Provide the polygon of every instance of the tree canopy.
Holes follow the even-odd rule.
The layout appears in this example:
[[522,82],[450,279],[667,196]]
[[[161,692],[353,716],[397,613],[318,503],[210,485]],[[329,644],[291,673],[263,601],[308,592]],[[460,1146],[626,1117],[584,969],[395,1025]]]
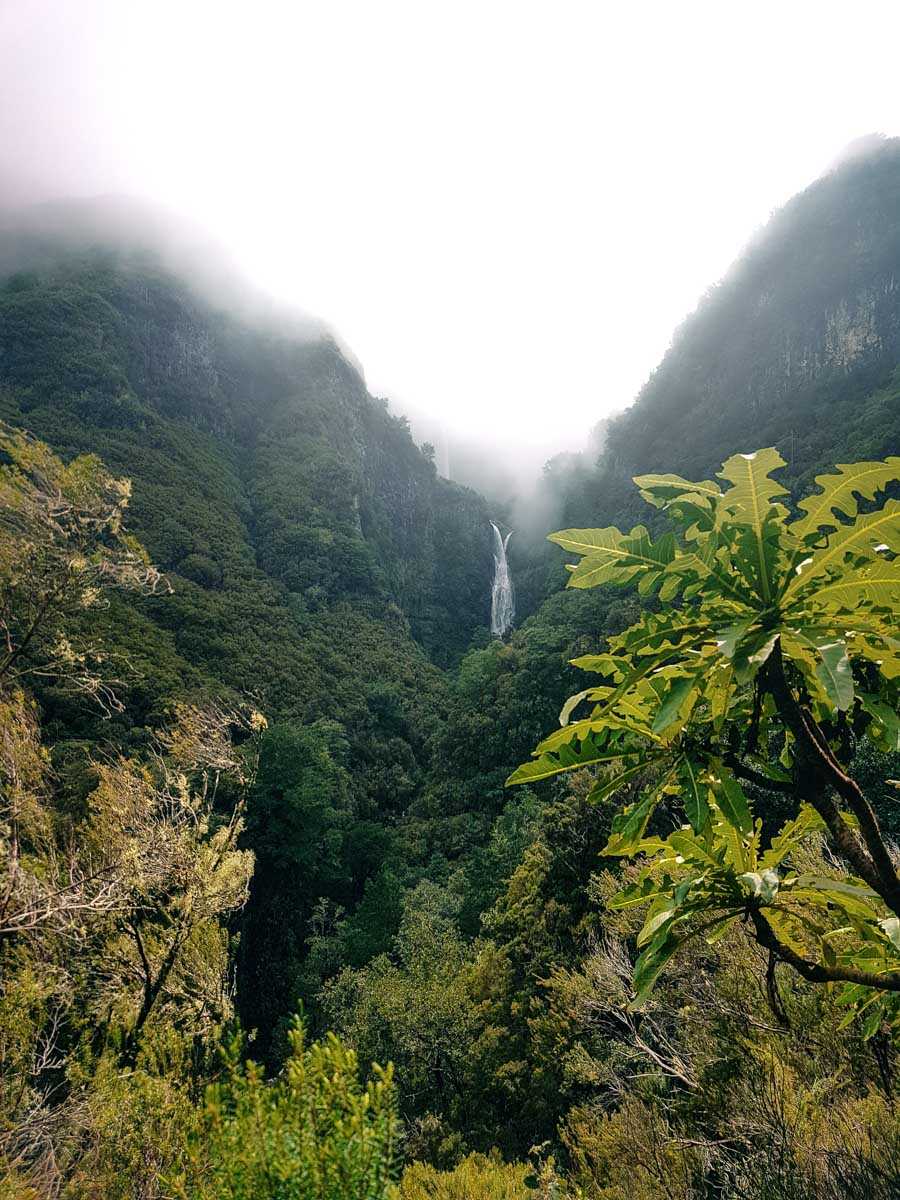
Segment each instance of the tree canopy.
[[[670,958],[692,937],[713,940],[743,921],[761,945],[810,981],[841,983],[850,1014],[863,1013],[869,1034],[900,1015],[900,877],[872,805],[848,769],[849,742],[864,735],[886,749],[897,750],[900,730],[896,709],[900,654],[895,625],[900,591],[900,501],[875,498],[900,477],[900,458],[840,466],[791,510],[786,492],[771,475],[785,462],[770,449],[731,457],[715,478],[694,483],[671,474],[636,477],[642,498],[666,515],[669,526],[652,539],[645,528],[567,530],[550,537],[580,560],[570,568],[569,586],[632,585],[661,604],[610,641],[608,652],[580,657],[573,664],[606,680],[571,697],[561,711],[560,726],[508,780],[520,784],[587,767],[601,768],[590,798],[597,804],[637,780],[638,796],[615,814],[604,855],[642,857],[644,869],[612,902],[612,906],[649,905],[638,941],[634,1004],[643,1000]],[[810,872],[804,861],[810,842],[823,837],[847,872]],[[788,820],[774,825],[744,791],[747,783],[788,803]],[[587,715],[572,719],[583,704],[592,705]]]

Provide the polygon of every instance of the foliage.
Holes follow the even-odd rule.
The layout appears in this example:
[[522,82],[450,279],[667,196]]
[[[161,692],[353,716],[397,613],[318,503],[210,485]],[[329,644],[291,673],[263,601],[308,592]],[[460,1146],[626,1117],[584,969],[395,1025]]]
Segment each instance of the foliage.
[[[756,983],[766,953],[733,926],[712,947],[696,938],[673,962],[638,1013],[631,1008],[633,969],[629,947],[641,924],[635,909],[608,911],[603,933],[590,939],[576,967],[555,969],[547,985],[568,1082],[584,1089],[564,1119],[560,1134],[568,1152],[568,1177],[587,1197],[697,1197],[716,1190],[733,1197],[876,1197],[888,1200],[900,1180],[896,1115],[893,1110],[890,1048],[883,1039],[865,1043],[854,1029],[842,1028],[844,1011],[835,995],[781,969],[764,989]],[[594,879],[594,897],[603,903],[622,885],[617,873],[605,872]],[[640,868],[629,863],[625,872],[633,880]]]
[[392,1181],[395,1171],[399,1130],[395,1109],[392,1070],[373,1067],[373,1077],[363,1086],[358,1077],[357,1056],[333,1036],[307,1046],[302,1025],[298,1023],[290,1034],[290,1051],[280,1076],[268,1084],[255,1063],[239,1064],[236,1047],[231,1052],[224,1079],[209,1088],[196,1131],[189,1141],[186,1167],[169,1182],[173,1195],[188,1200],[217,1200],[224,1195],[242,1200],[385,1200],[398,1195]]
[[469,976],[475,957],[458,934],[453,915],[453,898],[434,885],[423,881],[408,896],[391,956],[383,954],[355,972],[347,968],[328,983],[323,997],[325,1010],[336,1029],[356,1047],[365,1060],[393,1061],[403,1082],[402,1102],[408,1115],[415,1116],[439,1109],[463,1121],[462,1110],[473,1110],[476,1084],[472,1060],[478,1017],[473,1005]]
[[[561,726],[509,780],[524,783],[576,768],[599,765],[605,771],[590,795],[598,803],[632,779],[644,781],[637,799],[615,815],[606,855],[647,855],[647,867],[612,903],[651,905],[640,936],[634,1002],[639,1005],[670,958],[691,938],[721,936],[735,921],[748,920],[758,942],[811,980],[844,982],[843,997],[851,1014],[864,1012],[868,1034],[900,1015],[900,881],[870,804],[842,764],[848,734],[864,732],[884,748],[897,749],[896,684],[900,663],[893,627],[900,593],[898,501],[860,513],[857,496],[869,501],[898,475],[900,459],[838,467],[838,474],[818,476],[819,492],[799,502],[800,514],[792,518],[770,473],[784,463],[774,449],[728,459],[716,480],[692,483],[670,474],[637,478],[643,497],[669,516],[673,529],[652,540],[642,526],[625,535],[614,529],[565,531],[552,538],[581,558],[569,577],[574,588],[633,583],[672,607],[644,617],[610,642],[610,652],[578,658],[574,664],[610,680],[574,695],[561,710]],[[792,799],[791,818],[776,833],[754,818],[741,779]],[[851,877],[805,872],[797,863],[804,844],[823,834],[854,873]],[[688,821],[666,837],[644,836],[658,806],[677,802]],[[572,712],[584,701],[594,705],[588,717],[571,722]]]
[[535,1190],[530,1184],[533,1177],[532,1170],[527,1164],[506,1164],[499,1157],[471,1154],[451,1171],[441,1172],[423,1163],[416,1162],[407,1168],[401,1180],[400,1193],[402,1200],[524,1200],[528,1197],[549,1196],[563,1196],[561,1191]]
[[272,727],[261,739],[259,769],[250,792],[247,839],[257,855],[257,871],[250,887],[250,902],[243,918],[243,945],[239,963],[242,1018],[250,1028],[259,1030],[258,1051],[266,1061],[276,1062],[284,1049],[286,1015],[311,998],[304,974],[306,943],[315,904],[325,899],[350,904],[350,877],[365,878],[364,869],[350,859],[350,828],[353,811],[348,773],[337,758],[341,745],[328,726],[303,728],[282,725]]
[[168,724],[140,759],[113,754],[85,758],[77,796],[54,775],[42,734],[39,708],[23,685],[62,673],[73,692],[102,703],[113,695],[103,675],[72,670],[70,657],[41,653],[51,637],[71,645],[68,624],[79,611],[102,604],[105,590],[156,579],[141,547],[120,528],[127,487],[109,478],[96,460],[77,460],[67,469],[45,446],[11,434],[4,443],[11,462],[0,468],[6,503],[0,546],[7,572],[5,596],[22,592],[25,624],[7,619],[6,675],[0,674],[0,994],[0,1166],[9,1178],[57,1190],[60,1171],[78,1161],[91,1139],[81,1136],[110,1063],[131,1068],[149,1043],[173,1035],[191,1039],[199,1053],[232,1017],[229,918],[244,904],[253,856],[237,846],[242,828],[242,794],[253,776],[256,738],[266,724],[260,714],[176,702]]
[[89,643],[71,641],[72,616],[101,602],[106,591],[113,588],[152,592],[160,586],[160,576],[135,538],[123,531],[123,520],[131,491],[130,482],[108,475],[95,455],[81,455],[66,466],[42,443],[0,421],[0,632],[5,646],[0,657],[0,682],[10,682],[35,673],[66,682],[80,693],[88,692],[105,707],[117,707],[118,701],[97,667],[104,654]]

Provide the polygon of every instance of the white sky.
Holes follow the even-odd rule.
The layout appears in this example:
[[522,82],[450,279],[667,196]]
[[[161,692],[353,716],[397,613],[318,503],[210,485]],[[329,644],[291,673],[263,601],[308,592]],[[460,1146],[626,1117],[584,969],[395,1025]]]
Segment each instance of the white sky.
[[819,174],[848,141],[868,132],[900,133],[900,87],[897,74],[900,7],[895,0],[651,3],[386,0],[294,0],[0,0],[0,157],[41,191],[80,195],[122,191],[155,200],[202,222],[259,284],[331,323],[363,363],[371,391],[444,418],[451,427],[545,452],[580,445],[597,418],[628,403],[661,356],[675,327],[773,209]]

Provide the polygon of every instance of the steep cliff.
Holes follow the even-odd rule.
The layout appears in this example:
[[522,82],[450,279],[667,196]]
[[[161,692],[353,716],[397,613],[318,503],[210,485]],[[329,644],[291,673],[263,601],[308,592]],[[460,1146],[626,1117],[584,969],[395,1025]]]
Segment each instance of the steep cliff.
[[788,462],[787,476],[805,484],[824,463],[878,457],[898,450],[900,437],[900,139],[874,139],[799,194],[769,220],[721,282],[713,286],[675,334],[670,348],[632,405],[609,423],[597,471],[574,480],[565,521],[602,523],[641,513],[631,498],[630,476],[644,471],[669,470],[700,479],[733,451],[775,444]]
[[[473,492],[444,482],[412,441],[405,423],[369,396],[357,371],[329,338],[297,335],[284,323],[249,321],[214,308],[183,282],[142,257],[102,251],[82,253],[9,278],[0,295],[0,386],[4,413],[67,453],[91,449],[134,481],[133,525],[175,585],[176,599],[150,614],[173,631],[176,649],[235,687],[255,686],[278,711],[302,703],[287,680],[277,684],[309,619],[347,602],[388,629],[404,625],[441,666],[454,662],[489,616],[490,532],[485,505]],[[209,638],[211,624],[220,639],[238,633],[248,643],[267,630],[254,653],[219,655]],[[271,656],[273,618],[279,623],[277,672],[262,667]],[[239,615],[225,611],[239,593],[252,607]]]
[[[603,447],[593,454],[557,456],[544,473],[543,510],[555,528],[615,525],[626,529],[638,522],[653,522],[655,512],[641,500],[631,477],[644,472],[675,472],[691,479],[704,479],[732,454],[775,444],[788,464],[781,475],[790,488],[807,488],[815,475],[835,463],[882,458],[900,451],[900,139],[875,140],[792,199],[758,234],[721,283],[713,287],[673,337],[672,345],[632,405],[605,425]],[[583,675],[567,665],[572,656],[596,651],[636,615],[639,597],[613,590],[565,591],[564,555],[554,546],[513,539],[511,556],[524,611],[531,612],[506,646],[473,651],[465,661],[442,745],[462,793],[461,811],[489,798],[501,805],[503,780],[555,720],[564,697],[584,685]],[[481,749],[477,772],[462,770],[467,748],[477,736]]]

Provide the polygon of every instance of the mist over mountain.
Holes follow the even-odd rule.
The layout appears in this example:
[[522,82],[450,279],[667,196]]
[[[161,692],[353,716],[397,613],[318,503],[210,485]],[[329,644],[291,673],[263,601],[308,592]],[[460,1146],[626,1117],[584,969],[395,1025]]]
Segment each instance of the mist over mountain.
[[284,330],[300,340],[321,338],[329,333],[323,322],[271,297],[259,289],[233,264],[225,247],[211,238],[201,226],[156,204],[121,194],[74,199],[64,198],[24,204],[16,202],[17,190],[26,196],[31,189],[25,184],[19,189],[11,179],[2,184],[0,207],[0,272],[6,277],[16,272],[58,268],[66,258],[75,262],[89,253],[131,267],[163,268],[179,278],[182,284],[215,307],[228,310],[245,320]]
[[775,444],[787,461],[789,478],[806,483],[825,462],[879,457],[900,447],[900,413],[897,368],[900,358],[900,309],[896,293],[900,279],[900,139],[861,138],[839,156],[834,167],[772,217],[721,281],[711,287],[696,309],[675,332],[671,346],[631,406],[610,421],[597,473],[577,485],[565,523],[612,520],[641,513],[629,480],[638,473],[676,468],[688,477],[704,477],[733,449]]

